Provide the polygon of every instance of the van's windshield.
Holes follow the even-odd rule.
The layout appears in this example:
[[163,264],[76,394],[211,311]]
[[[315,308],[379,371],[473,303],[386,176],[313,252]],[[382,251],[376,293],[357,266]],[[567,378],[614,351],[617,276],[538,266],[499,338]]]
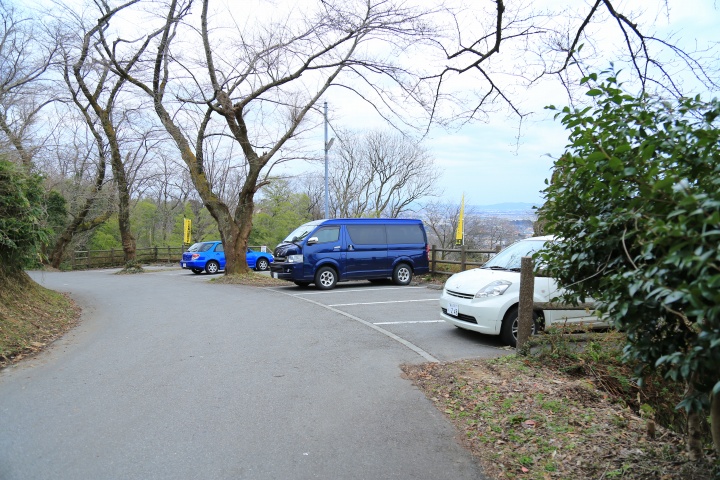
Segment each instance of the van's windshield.
[[291,243],[301,241],[321,223],[323,221],[314,221],[302,225],[290,233],[283,241],[285,243]]
[[536,252],[540,250],[546,245],[547,241],[543,240],[525,240],[514,243],[501,251],[482,266],[481,268],[493,269],[514,270],[521,268],[521,260],[523,256],[531,256]]

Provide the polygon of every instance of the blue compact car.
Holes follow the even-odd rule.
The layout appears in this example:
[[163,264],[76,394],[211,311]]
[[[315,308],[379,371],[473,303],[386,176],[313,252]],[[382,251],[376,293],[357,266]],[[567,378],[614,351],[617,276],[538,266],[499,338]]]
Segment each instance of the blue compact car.
[[[211,275],[225,269],[226,261],[222,242],[218,241],[208,241],[193,244],[187,251],[183,253],[180,264],[183,269],[190,269],[194,274],[199,274],[204,271]],[[259,252],[248,248],[246,258],[249,267],[261,271],[268,270],[270,265],[274,260],[273,255],[268,252]]]

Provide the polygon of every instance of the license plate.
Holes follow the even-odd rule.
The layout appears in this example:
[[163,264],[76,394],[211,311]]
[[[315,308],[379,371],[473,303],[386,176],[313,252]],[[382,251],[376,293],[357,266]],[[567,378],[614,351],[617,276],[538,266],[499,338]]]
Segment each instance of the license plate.
[[452,316],[456,316],[457,317],[459,313],[457,304],[449,303],[447,309],[447,314]]
[[184,268],[186,268],[187,264],[186,266],[186,263],[183,263],[182,266]]

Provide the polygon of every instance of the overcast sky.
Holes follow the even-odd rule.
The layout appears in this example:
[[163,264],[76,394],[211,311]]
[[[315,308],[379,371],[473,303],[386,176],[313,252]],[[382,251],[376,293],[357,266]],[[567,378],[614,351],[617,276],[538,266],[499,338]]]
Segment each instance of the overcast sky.
[[[550,176],[554,158],[562,153],[567,142],[567,136],[560,122],[553,120],[553,114],[542,107],[552,104],[562,107],[568,103],[563,89],[551,82],[546,82],[529,91],[522,93],[524,112],[536,112],[524,120],[521,127],[517,117],[503,112],[492,115],[487,123],[476,122],[451,133],[434,127],[425,143],[434,155],[437,166],[442,172],[440,188],[448,202],[458,202],[465,193],[466,204],[485,205],[508,202],[527,202],[541,205],[545,180]],[[676,41],[692,50],[697,39],[700,45],[720,41],[720,12],[713,2],[702,0],[669,0],[670,16],[660,16],[653,21],[658,35],[674,32]],[[370,128],[379,124],[367,107],[348,100],[341,89],[329,91],[326,97],[333,121],[343,128]],[[654,0],[632,0],[633,7],[641,7],[645,4],[656,6],[664,2]],[[717,92],[708,92],[698,88],[693,93],[702,93],[705,98],[717,96]],[[323,130],[318,128],[318,145],[322,153]],[[607,68],[612,58],[599,61],[603,68]]]

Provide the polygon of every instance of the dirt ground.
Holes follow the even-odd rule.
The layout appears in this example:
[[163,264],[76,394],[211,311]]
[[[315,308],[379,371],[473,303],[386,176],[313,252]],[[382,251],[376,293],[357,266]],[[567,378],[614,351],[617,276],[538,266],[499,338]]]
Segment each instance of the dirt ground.
[[653,423],[649,432],[648,421],[598,387],[591,379],[572,377],[552,368],[536,365],[522,357],[512,355],[498,359],[402,366],[404,372],[457,428],[464,444],[481,463],[490,479],[627,479],[694,480],[720,478],[719,471],[713,472],[713,457],[709,455],[707,462],[690,462],[685,452],[683,438]]

